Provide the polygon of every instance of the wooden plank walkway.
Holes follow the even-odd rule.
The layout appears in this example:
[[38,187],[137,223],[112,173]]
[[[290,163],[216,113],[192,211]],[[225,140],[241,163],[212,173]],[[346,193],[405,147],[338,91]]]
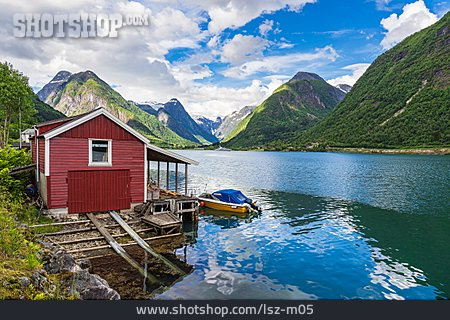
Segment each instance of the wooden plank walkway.
[[147,215],[142,218],[142,221],[149,224],[158,230],[163,234],[169,234],[173,232],[178,232],[181,228],[182,223],[174,214],[170,213],[161,213],[159,214]]

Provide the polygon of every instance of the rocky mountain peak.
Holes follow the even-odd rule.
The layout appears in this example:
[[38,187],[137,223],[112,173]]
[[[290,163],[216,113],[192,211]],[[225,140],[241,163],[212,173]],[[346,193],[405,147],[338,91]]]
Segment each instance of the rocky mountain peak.
[[301,71],[297,73],[290,81],[299,80],[305,80],[309,81],[314,80],[320,80],[324,81],[325,80],[318,75],[314,73],[304,72]]
[[51,93],[54,90],[63,86],[68,80],[71,77],[72,73],[68,71],[63,70],[61,71],[60,71],[53,77],[51,81],[44,86],[37,94],[37,95],[40,100],[45,102],[47,98]]
[[337,88],[344,92],[345,93],[349,93],[352,88],[353,87],[347,84],[339,84],[335,86],[337,87],[335,88]]
[[50,83],[54,82],[58,82],[65,81],[72,75],[72,73],[68,71],[62,70],[57,73],[50,82]]

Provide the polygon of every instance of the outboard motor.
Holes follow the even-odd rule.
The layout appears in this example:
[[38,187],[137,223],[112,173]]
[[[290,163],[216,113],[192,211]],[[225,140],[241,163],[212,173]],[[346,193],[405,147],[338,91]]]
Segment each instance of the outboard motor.
[[254,203],[252,199],[248,198],[245,201],[245,203],[249,204],[251,207],[253,209],[257,211],[260,211],[260,208]]

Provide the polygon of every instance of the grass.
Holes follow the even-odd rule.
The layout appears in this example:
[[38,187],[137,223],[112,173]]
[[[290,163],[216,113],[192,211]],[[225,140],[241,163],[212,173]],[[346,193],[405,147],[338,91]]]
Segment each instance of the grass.
[[[10,148],[2,148],[0,152],[0,299],[58,299],[71,297],[61,291],[61,282],[63,275],[46,275],[47,280],[41,287],[37,288],[32,285],[24,286],[20,277],[27,277],[30,281],[33,274],[42,268],[41,253],[41,246],[35,242],[35,231],[26,228],[27,225],[51,222],[50,220],[39,215],[36,207],[28,201],[23,193],[25,186],[29,184],[31,176],[27,174],[22,174],[14,176],[9,176],[9,169],[30,163],[30,155],[23,151]],[[48,231],[49,227],[42,227]]]

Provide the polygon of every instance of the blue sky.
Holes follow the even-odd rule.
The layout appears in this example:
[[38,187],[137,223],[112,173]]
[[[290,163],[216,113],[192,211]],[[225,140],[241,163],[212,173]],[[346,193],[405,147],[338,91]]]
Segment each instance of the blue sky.
[[[0,59],[9,61],[30,77],[30,83],[36,88],[43,87],[60,69],[76,72],[91,69],[129,100],[165,102],[173,97],[178,98],[190,113],[210,117],[223,116],[246,105],[261,103],[272,91],[299,71],[315,72],[334,85],[341,83],[353,84],[376,57],[409,35],[435,22],[450,9],[450,2],[440,0],[345,0],[340,1],[322,0],[152,0],[133,1],[79,0],[62,2],[55,0],[35,1],[31,2],[0,0],[2,11],[0,15],[2,45],[0,49]],[[12,15],[17,12],[82,13],[147,13],[151,19],[149,27],[125,27],[120,30],[119,38],[71,39],[19,39],[12,36]]]

